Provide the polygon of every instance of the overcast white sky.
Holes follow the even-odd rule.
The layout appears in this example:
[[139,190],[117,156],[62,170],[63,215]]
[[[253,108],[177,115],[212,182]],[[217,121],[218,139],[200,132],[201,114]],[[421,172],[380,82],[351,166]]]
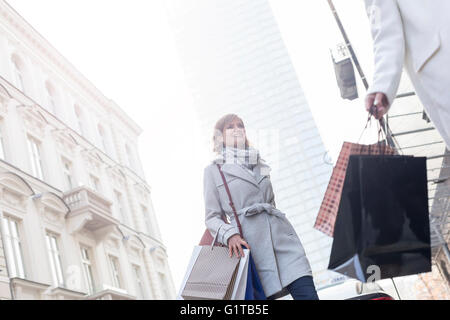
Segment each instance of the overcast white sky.
[[[163,0],[6,0],[98,88],[108,97],[114,100],[145,130],[140,139],[140,153],[147,179],[152,189],[152,197],[163,240],[168,249],[169,262],[177,292],[183,277],[193,246],[197,244],[205,228],[202,188],[203,169],[208,160],[206,146],[201,145],[198,122],[180,64],[171,31],[166,19]],[[326,147],[335,160],[344,140],[357,141],[367,119],[363,105],[364,89],[359,81],[360,98],[353,102],[343,101],[340,97],[329,52],[342,39],[326,0],[269,0],[281,30],[282,35]],[[362,0],[335,0],[335,5],[354,47],[366,76],[371,80],[373,55],[368,21]]]

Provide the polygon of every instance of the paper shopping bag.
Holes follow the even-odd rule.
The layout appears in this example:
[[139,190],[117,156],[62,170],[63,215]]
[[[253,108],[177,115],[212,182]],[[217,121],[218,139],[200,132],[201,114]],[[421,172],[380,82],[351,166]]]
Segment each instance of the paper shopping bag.
[[343,185],[346,174],[348,162],[350,155],[384,154],[389,155],[397,154],[396,150],[386,145],[382,142],[371,145],[366,145],[347,142],[344,142],[339,155],[338,159],[334,168],[316,219],[314,226],[314,228],[333,238],[333,234],[336,217],[340,202]]
[[426,157],[351,155],[349,161],[334,230],[334,237],[328,269],[365,282],[371,277],[375,280],[415,274],[431,271],[431,254],[426,162]]
[[247,280],[249,250],[244,248],[244,257],[229,257],[227,248],[218,246],[196,246],[193,251],[187,270],[178,295],[178,299],[191,300],[204,300],[208,299],[215,300],[243,300],[245,296],[245,284]]

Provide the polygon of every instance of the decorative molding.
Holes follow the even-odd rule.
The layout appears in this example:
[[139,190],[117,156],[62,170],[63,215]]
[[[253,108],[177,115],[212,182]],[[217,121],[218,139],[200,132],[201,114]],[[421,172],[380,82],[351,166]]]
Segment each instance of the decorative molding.
[[4,203],[21,211],[26,212],[26,197],[15,192],[11,192],[10,189],[7,189],[3,187],[0,187],[0,198]]
[[104,242],[105,249],[106,248],[110,251],[112,251],[117,252],[119,247],[119,241],[115,239],[110,238],[106,238],[103,242]]
[[26,212],[26,202],[28,198],[34,194],[34,192],[30,185],[21,177],[11,172],[4,172],[0,174],[0,202],[1,202],[22,212]]
[[35,105],[29,106],[19,105],[17,107],[25,125],[25,128],[38,138],[43,140],[45,136],[45,130],[48,124],[48,122],[46,119],[38,109]]
[[74,153],[79,144],[76,138],[70,133],[69,133],[67,129],[55,129],[57,130],[53,130],[52,134],[55,140],[57,148],[64,154],[69,155],[71,156],[69,157],[74,157]]
[[60,227],[64,225],[65,220],[65,216],[70,210],[62,198],[51,192],[46,192],[33,196],[33,199],[39,212],[44,220],[46,222],[55,226]]
[[149,193],[143,185],[139,183],[137,183],[136,182],[134,190],[135,189],[138,200],[145,206],[148,208],[148,204],[150,200]]
[[43,216],[43,217],[46,222],[51,224],[60,226],[63,225],[64,221],[64,219],[59,213],[52,210],[45,210]]
[[115,188],[120,190],[125,189],[126,179],[126,177],[124,173],[120,168],[115,167],[111,167],[106,170],[108,176],[111,180],[113,185]]
[[83,150],[81,153],[83,159],[85,164],[89,171],[98,177],[100,177],[101,173],[101,167],[105,165],[99,153],[94,150]]
[[140,259],[142,256],[146,247],[145,245],[139,237],[135,235],[128,235],[126,240],[125,241],[125,246],[130,256],[136,259]]
[[69,208],[62,198],[52,192],[43,192],[45,193],[38,194],[33,196],[33,200],[38,204],[38,207],[47,210],[48,210],[54,211],[64,216],[71,210]]

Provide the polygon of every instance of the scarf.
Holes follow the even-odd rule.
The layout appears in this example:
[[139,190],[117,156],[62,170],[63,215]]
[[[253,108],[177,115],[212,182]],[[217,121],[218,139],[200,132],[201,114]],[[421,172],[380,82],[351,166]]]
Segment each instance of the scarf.
[[227,147],[222,148],[222,153],[216,158],[216,162],[220,164],[229,163],[234,163],[239,165],[250,171],[252,171],[255,166],[260,162],[260,158],[259,151],[251,146],[247,149],[241,149],[227,146]]

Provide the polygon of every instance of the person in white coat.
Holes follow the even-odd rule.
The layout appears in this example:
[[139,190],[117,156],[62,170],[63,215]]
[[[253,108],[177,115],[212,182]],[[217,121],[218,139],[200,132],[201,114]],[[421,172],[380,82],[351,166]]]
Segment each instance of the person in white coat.
[[366,97],[365,105],[367,112],[375,104],[371,112],[377,120],[387,113],[397,94],[402,72],[404,66],[429,118],[450,150],[450,17],[450,0],[364,0],[371,27],[374,53],[374,76]]
[[[265,295],[269,299],[276,299],[290,294],[296,300],[318,300],[314,284],[310,265],[301,242],[293,227],[283,212],[276,208],[274,195],[269,173],[271,169],[260,156],[257,149],[249,145],[242,120],[235,114],[224,115],[216,124],[213,140],[214,144],[215,158],[204,170],[205,223],[212,236],[229,248],[229,257],[243,255],[242,246],[250,248]],[[226,180],[238,218],[241,223],[243,238],[241,238],[235,217],[217,164],[220,166]],[[225,213],[231,223],[226,224],[222,218]]]

